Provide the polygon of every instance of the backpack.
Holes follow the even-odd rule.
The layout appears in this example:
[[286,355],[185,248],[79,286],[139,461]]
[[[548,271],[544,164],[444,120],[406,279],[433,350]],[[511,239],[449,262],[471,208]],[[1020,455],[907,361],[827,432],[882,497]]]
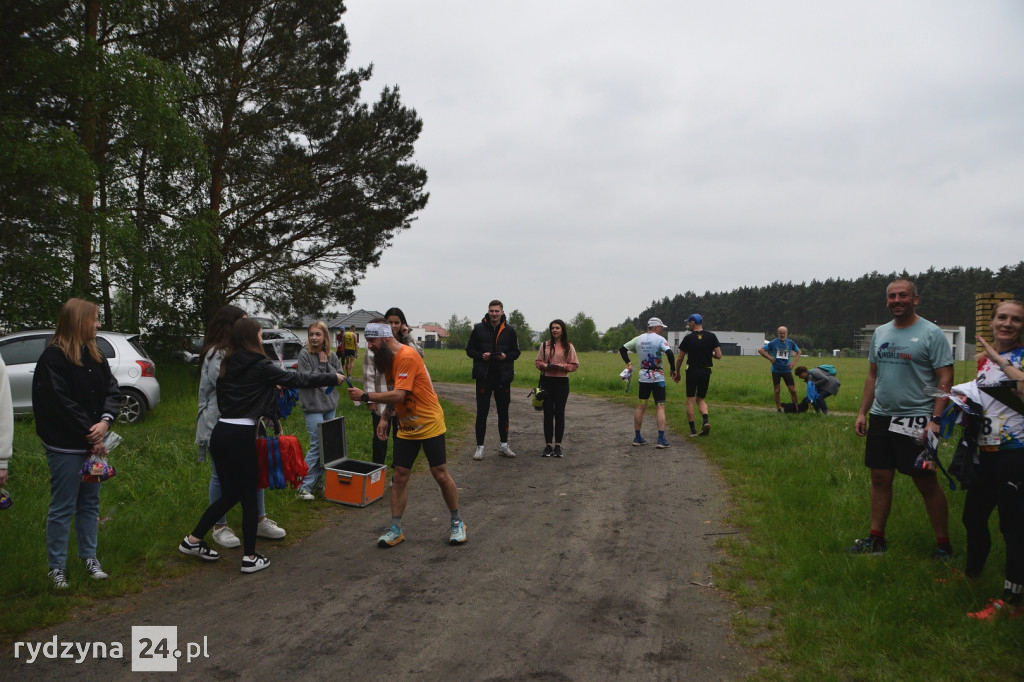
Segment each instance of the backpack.
[[815,367],[821,370],[832,376],[836,376],[837,372],[834,366],[830,364],[825,364]]

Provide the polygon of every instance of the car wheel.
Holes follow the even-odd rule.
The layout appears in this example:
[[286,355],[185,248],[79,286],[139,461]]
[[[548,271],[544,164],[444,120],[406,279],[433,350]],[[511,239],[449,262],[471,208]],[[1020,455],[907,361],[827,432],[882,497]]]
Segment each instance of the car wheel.
[[123,423],[130,423],[132,424],[140,422],[145,418],[147,408],[145,400],[141,394],[131,389],[122,389],[121,410],[116,421]]

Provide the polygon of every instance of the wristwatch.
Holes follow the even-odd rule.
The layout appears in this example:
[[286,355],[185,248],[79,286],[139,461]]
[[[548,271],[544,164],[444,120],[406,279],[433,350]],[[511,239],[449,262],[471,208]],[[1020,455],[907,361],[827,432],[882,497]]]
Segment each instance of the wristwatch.
[[114,419],[111,417],[107,415],[105,415],[100,419],[110,425],[113,423]]
[[935,415],[931,416],[931,422],[937,424],[941,424],[942,420],[942,419],[941,415]]

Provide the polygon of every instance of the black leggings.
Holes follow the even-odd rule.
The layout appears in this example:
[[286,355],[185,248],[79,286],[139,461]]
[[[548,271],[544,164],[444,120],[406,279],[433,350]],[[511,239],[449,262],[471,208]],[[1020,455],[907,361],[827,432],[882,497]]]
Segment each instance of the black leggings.
[[547,398],[544,403],[543,416],[543,423],[545,443],[561,443],[564,433],[565,408],[569,394],[569,377],[555,377],[541,376],[540,384],[547,394]]
[[499,441],[504,444],[508,439],[509,423],[510,385],[493,385],[484,380],[478,380],[476,384],[477,412],[475,427],[476,435],[476,442],[478,446],[483,445],[486,432],[487,419],[490,407],[491,395],[493,394],[497,412],[499,433]]
[[1021,521],[1024,517],[1024,453],[1020,450],[1005,450],[997,453],[980,453],[980,465],[976,466],[978,480],[967,490],[962,518],[967,534],[967,556],[965,572],[968,577],[976,577],[981,574],[991,547],[989,519],[993,510],[998,507],[1000,530],[1006,544],[1006,561],[1005,576],[1008,581],[1017,584],[1024,584],[1024,525]]
[[255,425],[241,425],[217,422],[210,437],[209,450],[213,458],[221,485],[221,497],[207,508],[192,533],[196,538],[203,538],[209,530],[224,514],[238,503],[242,506],[243,521],[242,525],[244,554],[251,555],[255,553],[255,542],[257,527],[257,504],[258,476]]

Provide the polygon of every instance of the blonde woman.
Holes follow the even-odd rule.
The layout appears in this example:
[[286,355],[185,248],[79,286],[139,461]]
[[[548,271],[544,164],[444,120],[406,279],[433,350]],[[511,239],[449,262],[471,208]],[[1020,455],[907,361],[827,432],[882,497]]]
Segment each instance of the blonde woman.
[[[314,500],[313,492],[323,471],[320,461],[319,438],[318,428],[320,423],[335,416],[338,400],[338,393],[333,386],[303,388],[299,389],[300,404],[304,413],[310,446],[305,458],[309,470],[298,491],[298,498],[305,500]],[[341,374],[341,368],[337,355],[330,351],[329,330],[323,321],[315,321],[308,329],[306,346],[300,351],[298,359],[298,371],[303,374]]]
[[40,357],[33,377],[32,398],[36,429],[44,447],[50,472],[51,499],[46,521],[46,541],[50,579],[57,590],[68,588],[66,561],[71,522],[74,517],[79,555],[91,577],[98,580],[108,578],[96,557],[98,528],[100,482],[82,482],[80,470],[89,455],[105,455],[104,438],[120,410],[121,398],[117,382],[96,343],[96,334],[100,326],[97,305],[81,299],[72,298],[65,303],[59,316],[54,337]]

